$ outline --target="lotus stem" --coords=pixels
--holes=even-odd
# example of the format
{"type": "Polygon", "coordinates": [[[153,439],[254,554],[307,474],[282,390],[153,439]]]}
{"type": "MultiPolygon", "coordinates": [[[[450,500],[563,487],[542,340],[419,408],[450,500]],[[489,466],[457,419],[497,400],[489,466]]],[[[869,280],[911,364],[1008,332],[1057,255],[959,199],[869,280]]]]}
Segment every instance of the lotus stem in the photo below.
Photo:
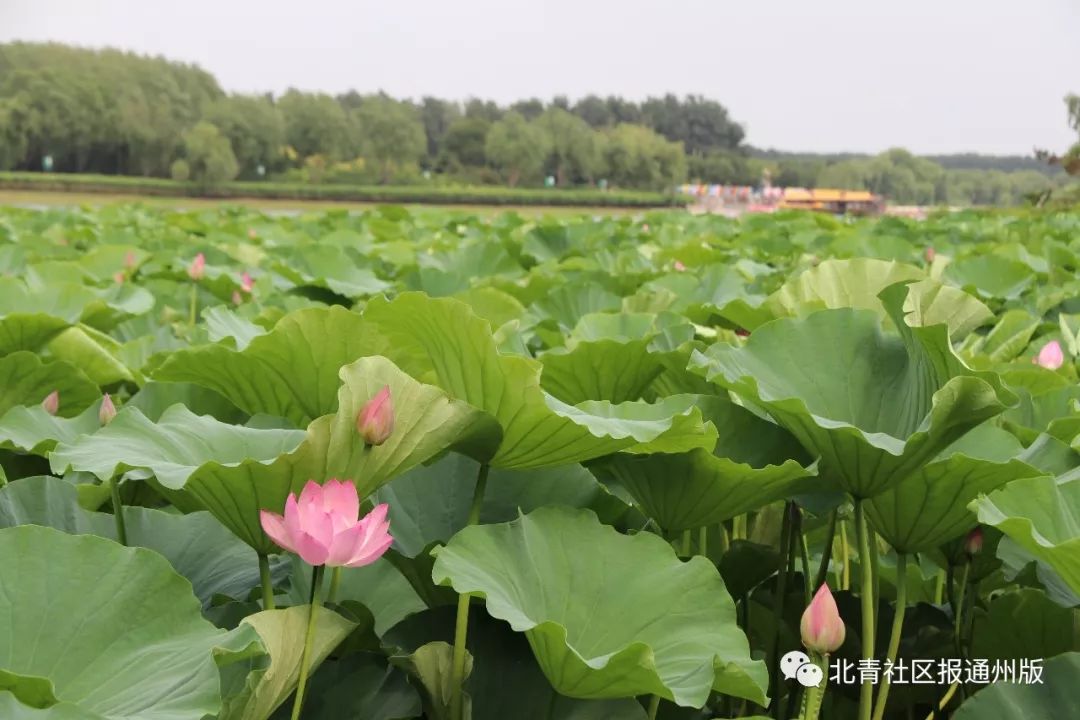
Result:
{"type": "Polygon", "coordinates": [[[809,552],[805,533],[802,530],[802,513],[800,508],[795,504],[794,509],[793,541],[798,543],[803,580],[803,584],[805,605],[809,606],[813,597],[811,584],[809,552]]]}
{"type": "Polygon", "coordinates": [[[650,700],[648,711],[648,720],[655,720],[657,716],[659,706],[661,698],[657,695],[653,695],[650,700]]]}
{"type": "Polygon", "coordinates": [[[814,581],[811,591],[814,592],[822,585],[826,583],[829,568],[833,553],[838,519],[838,510],[834,509],[830,514],[829,522],[826,533],[826,537],[822,552],[822,557],[814,581]]]}
{"type": "MultiPolygon", "coordinates": [[[[854,504],[855,527],[860,561],[860,571],[862,622],[862,658],[871,660],[875,658],[874,644],[875,612],[874,584],[871,569],[873,561],[871,557],[870,538],[862,499],[856,497],[854,504]]],[[[873,699],[873,684],[868,677],[861,683],[858,720],[871,720],[873,699]]]]}
{"type": "MultiPolygon", "coordinates": [[[[455,626],[455,636],[452,659],[450,694],[450,720],[463,720],[463,690],[470,593],[459,594],[455,626]]],[[[484,462],[479,468],[467,524],[473,525],[478,524],[490,467],[484,462]]]]}
{"type": "Polygon", "coordinates": [[[189,319],[189,324],[192,329],[194,329],[197,318],[198,294],[198,284],[193,281],[191,287],[190,296],[189,319]]]}
{"type": "Polygon", "coordinates": [[[301,661],[299,678],[292,712],[291,720],[299,720],[301,714],[307,682],[310,670],[310,664],[316,630],[316,623],[317,611],[321,603],[323,574],[324,566],[314,566],[312,576],[312,582],[311,601],[307,628],[301,661]]]}
{"type": "MultiPolygon", "coordinates": [[[[893,620],[887,652],[887,661],[890,665],[894,664],[898,653],[906,607],[906,585],[907,557],[906,553],[898,553],[897,560],[896,600],[893,620]]],[[[873,720],[883,720],[890,687],[890,676],[885,674],[878,692],[878,696],[873,715],[873,720]]]]}
{"type": "Polygon", "coordinates": [[[849,562],[850,552],[847,533],[847,522],[842,520],[840,529],[841,533],[841,560],[842,562],[840,582],[841,589],[846,590],[850,590],[850,564],[849,562]]]}
{"type": "Polygon", "coordinates": [[[263,597],[263,610],[271,610],[276,609],[268,556],[259,552],[258,559],[263,597]]]}
{"type": "Polygon", "coordinates": [[[725,524],[721,523],[717,525],[718,532],[719,552],[721,557],[726,554],[730,546],[729,536],[725,524]]]}
{"type": "Polygon", "coordinates": [[[944,599],[944,590],[946,578],[945,570],[939,569],[936,575],[935,595],[934,598],[935,605],[941,605],[944,599]]]}
{"type": "Polygon", "coordinates": [[[958,683],[953,683],[940,701],[935,709],[931,710],[926,719],[927,720],[935,720],[937,712],[942,710],[946,707],[958,688],[958,683]]]}
{"type": "Polygon", "coordinates": [[[806,689],[803,701],[803,709],[800,720],[817,720],[819,716],[827,686],[829,661],[828,663],[829,654],[825,654],[819,658],[815,652],[812,657],[812,662],[822,669],[824,679],[820,686],[812,686],[806,689]]]}
{"type": "Polygon", "coordinates": [[[119,483],[118,478],[114,477],[110,479],[110,492],[113,509],[118,542],[123,545],[127,546],[127,537],[125,520],[123,514],[123,506],[119,490],[119,483]]]}
{"type": "Polygon", "coordinates": [[[745,514],[741,514],[732,519],[732,540],[743,540],[747,539],[747,518],[745,514]]]}
{"type": "Polygon", "coordinates": [[[680,556],[683,558],[688,558],[691,556],[692,536],[692,530],[684,530],[681,537],[681,549],[680,556]]]}
{"type": "Polygon", "coordinates": [[[698,532],[698,554],[707,557],[708,555],[708,544],[707,546],[708,537],[707,526],[702,526],[698,532]]]}
{"type": "Polygon", "coordinates": [[[333,603],[336,599],[340,585],[341,575],[341,567],[333,567],[331,574],[331,579],[327,599],[327,603],[333,603]]]}
{"type": "Polygon", "coordinates": [[[782,716],[780,692],[783,686],[779,684],[778,680],[780,672],[779,667],[781,628],[784,611],[787,577],[791,551],[792,515],[789,508],[790,502],[785,504],[781,528],[780,549],[780,563],[778,570],[776,593],[774,600],[774,616],[776,624],[773,640],[773,666],[770,673],[770,690],[769,694],[773,699],[774,716],[779,720],[782,716]]]}
{"type": "Polygon", "coordinates": [[[963,567],[959,587],[955,599],[955,603],[953,607],[954,615],[954,639],[957,653],[960,657],[964,657],[964,650],[962,640],[962,623],[963,611],[970,570],[970,561],[965,561],[963,567]]]}

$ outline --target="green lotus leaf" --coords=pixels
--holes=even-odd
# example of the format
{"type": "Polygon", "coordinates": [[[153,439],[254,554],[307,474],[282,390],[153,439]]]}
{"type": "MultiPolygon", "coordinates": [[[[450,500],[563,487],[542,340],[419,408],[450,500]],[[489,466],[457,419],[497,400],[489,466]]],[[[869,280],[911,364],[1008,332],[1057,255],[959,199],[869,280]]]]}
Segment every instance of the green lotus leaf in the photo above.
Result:
{"type": "Polygon", "coordinates": [[[70,325],[67,320],[43,313],[9,313],[0,317],[0,356],[19,351],[34,351],[39,349],[70,325]]]}
{"type": "Polygon", "coordinates": [[[102,386],[125,382],[135,382],[136,378],[128,367],[118,359],[121,349],[120,344],[105,334],[90,327],[81,325],[70,327],[62,331],[47,344],[49,351],[56,359],[64,360],[81,369],[95,383],[102,386]]]}
{"type": "Polygon", "coordinates": [[[1074,593],[1080,594],[1080,477],[1056,479],[1047,476],[1018,480],[990,494],[974,500],[969,506],[977,515],[979,522],[996,527],[1020,546],[1051,567],[1074,593]]]}
{"type": "MultiPolygon", "coordinates": [[[[301,658],[309,622],[310,606],[302,605],[279,610],[268,610],[246,617],[242,623],[254,629],[270,657],[269,667],[252,671],[248,676],[244,690],[236,696],[228,698],[217,720],[266,720],[295,690],[299,677],[301,658]]],[[[310,666],[314,671],[354,628],[354,624],[329,608],[321,607],[316,614],[310,666]]]]}
{"type": "Polygon", "coordinates": [[[381,280],[368,268],[359,267],[356,260],[350,253],[339,247],[321,244],[307,246],[293,251],[286,262],[275,263],[274,269],[298,285],[305,285],[325,288],[340,295],[351,298],[357,298],[382,292],[390,288],[389,284],[381,280]]]}
{"type": "Polygon", "coordinates": [[[991,492],[1014,480],[1044,475],[1042,471],[1015,458],[1024,450],[1012,434],[991,425],[984,425],[976,428],[897,485],[874,497],[867,503],[866,508],[874,528],[896,551],[909,553],[928,551],[971,530],[977,523],[975,515],[968,509],[968,504],[980,495],[991,492]]]}
{"type": "Polygon", "coordinates": [[[776,422],[791,432],[812,453],[821,457],[822,469],[856,497],[872,497],[900,483],[973,427],[994,416],[1016,401],[1014,395],[1003,387],[996,374],[970,372],[951,351],[946,326],[910,327],[901,310],[906,292],[904,285],[894,285],[882,292],[882,300],[900,334],[885,335],[875,312],[859,309],[822,310],[800,319],[780,319],[757,329],[742,348],[719,344],[693,356],[691,365],[708,378],[769,413],[776,422]]]}
{"type": "Polygon", "coordinates": [[[495,417],[502,428],[502,439],[490,462],[493,467],[525,469],[574,463],[661,438],[702,438],[700,416],[689,399],[669,398],[657,404],[630,402],[616,405],[594,401],[572,406],[551,396],[540,389],[541,364],[529,358],[499,354],[487,323],[473,314],[465,304],[449,299],[432,299],[417,293],[404,293],[391,302],[376,297],[365,309],[364,319],[377,327],[385,339],[388,356],[400,367],[422,381],[436,383],[448,393],[495,417]]]}
{"type": "Polygon", "coordinates": [[[602,400],[618,403],[640,399],[651,383],[665,368],[659,355],[648,351],[649,339],[627,342],[607,340],[579,343],[572,349],[557,348],[540,355],[539,359],[543,366],[541,381],[542,388],[564,402],[574,404],[589,400],[602,400]]]}
{"type": "MultiPolygon", "coordinates": [[[[337,412],[311,423],[296,450],[280,449],[283,454],[265,463],[254,458],[229,466],[220,461],[208,462],[191,474],[183,488],[185,494],[191,496],[249,545],[264,553],[281,552],[262,532],[259,520],[260,508],[280,513],[290,492],[298,493],[309,479],[320,481],[333,477],[352,479],[363,498],[395,476],[453,447],[492,447],[498,444],[498,428],[489,416],[460,401],[450,399],[441,389],[415,381],[383,357],[364,358],[341,368],[337,412]],[[356,429],[356,418],[362,407],[388,384],[395,407],[395,428],[389,439],[380,446],[367,447],[356,429]]],[[[282,437],[295,438],[295,431],[253,431],[288,433],[282,437]]]]}
{"type": "Polygon", "coordinates": [[[201,617],[199,605],[187,581],[175,573],[164,558],[144,548],[125,548],[109,540],[88,535],[72,536],[46,527],[24,526],[0,530],[0,555],[6,559],[0,567],[0,619],[0,677],[17,698],[23,689],[47,683],[54,699],[109,720],[200,720],[221,710],[221,697],[216,655],[225,652],[241,653],[259,644],[250,628],[228,633],[217,629],[201,617]]]}
{"type": "Polygon", "coordinates": [[[244,350],[254,338],[266,334],[266,329],[259,325],[222,306],[217,306],[203,311],[202,315],[210,341],[216,343],[226,338],[231,338],[236,349],[240,351],[244,350]]]}
{"type": "Polygon", "coordinates": [[[989,660],[1035,658],[1047,659],[1063,653],[1080,650],[1080,610],[1060,607],[1047,597],[1046,593],[1032,588],[1021,588],[993,596],[987,609],[975,609],[972,634],[972,656],[989,660]]]}
{"type": "Polygon", "coordinates": [[[259,413],[287,418],[298,427],[303,427],[316,418],[335,411],[339,384],[338,372],[341,367],[363,356],[385,354],[378,335],[365,325],[359,315],[339,307],[298,310],[282,318],[269,333],[256,337],[241,351],[222,344],[201,346],[173,353],[153,375],[156,380],[193,383],[215,391],[249,414],[259,413]]]}
{"type": "Polygon", "coordinates": [[[8,720],[102,720],[102,715],[83,710],[77,706],[66,703],[60,703],[43,709],[28,706],[21,703],[12,693],[5,691],[0,691],[0,716],[8,720]]]}
{"type": "MultiPolygon", "coordinates": [[[[127,545],[152,549],[167,559],[176,571],[191,582],[195,594],[206,608],[216,596],[243,598],[260,582],[256,554],[206,512],[196,512],[183,515],[135,506],[124,506],[127,545]]],[[[112,514],[88,511],[79,506],[76,486],[60,478],[41,476],[17,480],[0,488],[0,528],[22,525],[42,525],[73,534],[90,534],[116,540],[116,523],[112,514]]],[[[271,568],[275,577],[284,578],[285,565],[278,563],[271,568]]]]}
{"type": "Polygon", "coordinates": [[[43,362],[36,354],[26,351],[19,351],[0,357],[0,413],[5,413],[15,406],[40,404],[52,391],[59,391],[59,403],[58,416],[73,418],[102,397],[99,388],[80,368],[63,361],[43,362]]]}
{"type": "Polygon", "coordinates": [[[621,301],[619,297],[596,285],[577,285],[567,284],[554,290],[533,304],[532,308],[542,317],[552,319],[561,327],[568,331],[576,326],[582,317],[591,313],[609,312],[616,311],[620,308],[621,301]]]}
{"type": "Polygon", "coordinates": [[[40,404],[27,406],[14,406],[0,417],[0,447],[45,457],[59,442],[72,442],[80,435],[93,433],[101,427],[99,415],[101,399],[75,417],[69,418],[49,414],[40,404]]]}
{"type": "Polygon", "coordinates": [[[1046,662],[1038,683],[1004,682],[992,684],[969,698],[952,716],[953,720],[1032,720],[1036,718],[1071,718],[1080,716],[1080,695],[1076,691],[1076,683],[1080,673],[1080,653],[1073,652],[1061,655],[1046,662]]]}
{"type": "Polygon", "coordinates": [[[149,470],[165,488],[180,490],[199,467],[205,464],[236,465],[246,460],[269,463],[282,454],[295,450],[305,438],[305,432],[297,430],[257,429],[226,424],[208,416],[197,416],[181,404],[167,410],[157,422],[152,422],[135,407],[125,406],[110,423],[93,434],[79,437],[70,443],[60,443],[49,456],[53,472],[60,474],[73,470],[92,473],[104,482],[131,469],[149,470]]]}
{"type": "Polygon", "coordinates": [[[982,254],[956,260],[945,268],[944,279],[959,287],[972,287],[985,298],[1016,299],[1036,280],[1036,275],[1027,265],[993,254],[982,254]]]}
{"type": "Polygon", "coordinates": [[[712,689],[764,704],[765,665],[750,658],[748,642],[736,623],[734,605],[713,565],[700,556],[683,564],[664,540],[647,532],[629,537],[599,523],[591,511],[543,507],[510,523],[467,527],[438,552],[432,575],[435,583],[452,586],[458,593],[475,593],[486,600],[488,612],[527,637],[544,674],[559,693],[575,698],[600,699],[654,693],[684,706],[702,707],[712,689]]]}
{"type": "Polygon", "coordinates": [[[1032,337],[1039,327],[1040,320],[1027,311],[1020,309],[1013,309],[1004,313],[990,331],[984,337],[977,337],[975,342],[967,348],[964,357],[974,362],[982,361],[989,365],[1011,361],[1024,352],[1032,337]],[[986,357],[984,362],[980,356],[986,357]]]}
{"type": "MultiPolygon", "coordinates": [[[[313,676],[304,705],[304,717],[308,720],[339,720],[344,717],[353,720],[407,720],[420,717],[422,711],[420,697],[410,683],[404,672],[390,665],[382,658],[370,653],[361,653],[338,660],[329,660],[323,663],[319,672],[313,676]]],[[[286,705],[279,714],[284,718],[286,705]]]]}

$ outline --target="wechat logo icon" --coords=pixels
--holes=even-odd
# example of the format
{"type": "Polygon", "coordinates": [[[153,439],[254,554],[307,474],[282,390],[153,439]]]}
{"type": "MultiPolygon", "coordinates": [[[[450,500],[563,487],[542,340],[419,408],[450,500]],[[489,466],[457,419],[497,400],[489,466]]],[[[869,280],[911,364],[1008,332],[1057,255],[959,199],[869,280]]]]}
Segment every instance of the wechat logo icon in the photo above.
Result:
{"type": "Polygon", "coordinates": [[[800,651],[792,651],[785,654],[780,660],[780,669],[785,679],[789,680],[794,678],[804,687],[819,687],[823,679],[823,671],[811,662],[807,654],[800,651]]]}

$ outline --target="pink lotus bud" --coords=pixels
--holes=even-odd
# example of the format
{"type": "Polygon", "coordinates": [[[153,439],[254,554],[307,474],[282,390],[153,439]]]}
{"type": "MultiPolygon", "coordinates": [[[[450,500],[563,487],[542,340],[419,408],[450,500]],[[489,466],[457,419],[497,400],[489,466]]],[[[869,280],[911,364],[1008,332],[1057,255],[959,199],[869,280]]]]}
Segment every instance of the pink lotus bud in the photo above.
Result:
{"type": "Polygon", "coordinates": [[[252,278],[249,273],[245,271],[241,275],[241,290],[246,293],[251,293],[254,288],[254,282],[252,278]]]}
{"type": "Polygon", "coordinates": [[[979,553],[983,547],[984,535],[982,527],[978,526],[971,531],[966,537],[964,543],[964,550],[967,555],[973,556],[979,553]]]}
{"type": "Polygon", "coordinates": [[[823,584],[818,590],[813,599],[802,615],[800,626],[802,642],[807,649],[823,654],[834,652],[844,643],[846,628],[840,616],[834,599],[827,585],[823,584]]]}
{"type": "Polygon", "coordinates": [[[389,533],[388,505],[380,504],[364,517],[358,519],[359,501],[356,486],[350,481],[332,479],[321,485],[309,480],[299,495],[290,494],[287,499],[283,516],[264,510],[260,511],[261,526],[268,536],[280,547],[299,556],[311,566],[325,565],[333,567],[361,567],[373,563],[389,549],[393,541],[389,533]]]}
{"type": "Polygon", "coordinates": [[[676,260],[674,263],[674,270],[682,272],[686,270],[686,266],[680,261],[676,260]]]}
{"type": "Polygon", "coordinates": [[[117,414],[117,410],[109,394],[105,393],[99,411],[99,420],[102,425],[107,425],[117,414]]]}
{"type": "Polygon", "coordinates": [[[234,305],[242,305],[243,299],[239,291],[234,290],[231,295],[231,299],[234,305]]]}
{"type": "Polygon", "coordinates": [[[932,263],[936,256],[936,250],[932,247],[927,247],[925,251],[925,258],[927,263],[932,263]]]}
{"type": "Polygon", "coordinates": [[[187,271],[190,278],[196,281],[201,280],[205,273],[205,257],[203,253],[198,253],[190,265],[187,271]]]}
{"type": "Polygon", "coordinates": [[[642,226],[643,233],[644,232],[649,232],[649,225],[646,223],[645,222],[642,226]]]}
{"type": "Polygon", "coordinates": [[[394,411],[389,386],[385,386],[361,409],[356,422],[358,431],[367,445],[377,446],[383,444],[389,437],[393,431],[394,425],[394,411]]]}
{"type": "Polygon", "coordinates": [[[130,269],[135,267],[137,262],[136,256],[134,252],[128,251],[125,255],[124,263],[125,267],[130,269]]]}
{"type": "Polygon", "coordinates": [[[126,280],[126,274],[122,271],[117,271],[113,276],[115,283],[119,284],[123,284],[126,280]]]}
{"type": "Polygon", "coordinates": [[[1054,340],[1044,345],[1033,362],[1044,368],[1055,370],[1061,367],[1064,362],[1064,357],[1062,349],[1058,341],[1054,340]]]}
{"type": "Polygon", "coordinates": [[[253,228],[249,228],[248,231],[248,235],[249,239],[253,240],[257,238],[257,233],[255,229],[253,228]]]}
{"type": "Polygon", "coordinates": [[[59,408],[60,399],[58,390],[54,390],[45,398],[41,405],[46,412],[51,415],[56,415],[59,408]]]}

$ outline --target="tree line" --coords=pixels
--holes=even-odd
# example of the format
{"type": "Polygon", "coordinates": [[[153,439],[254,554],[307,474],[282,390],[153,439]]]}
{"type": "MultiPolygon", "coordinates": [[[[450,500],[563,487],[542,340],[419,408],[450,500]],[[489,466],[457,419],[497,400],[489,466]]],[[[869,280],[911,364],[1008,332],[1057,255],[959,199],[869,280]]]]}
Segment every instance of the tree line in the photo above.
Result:
{"type": "Polygon", "coordinates": [[[462,103],[429,96],[413,102],[386,95],[351,92],[335,96],[291,89],[279,96],[226,93],[211,74],[195,66],[116,50],[93,50],[56,44],[14,43],[0,45],[0,169],[41,170],[47,156],[53,171],[167,177],[211,185],[236,178],[372,184],[444,183],[581,186],[669,189],[687,179],[709,183],[757,185],[767,173],[776,185],[831,186],[881,191],[897,203],[1010,203],[1052,182],[1037,170],[946,169],[940,164],[896,149],[875,157],[811,157],[762,152],[747,145],[745,130],[720,103],[703,97],[666,95],[637,102],[615,96],[521,100],[506,106],[474,97],[462,103]]]}

